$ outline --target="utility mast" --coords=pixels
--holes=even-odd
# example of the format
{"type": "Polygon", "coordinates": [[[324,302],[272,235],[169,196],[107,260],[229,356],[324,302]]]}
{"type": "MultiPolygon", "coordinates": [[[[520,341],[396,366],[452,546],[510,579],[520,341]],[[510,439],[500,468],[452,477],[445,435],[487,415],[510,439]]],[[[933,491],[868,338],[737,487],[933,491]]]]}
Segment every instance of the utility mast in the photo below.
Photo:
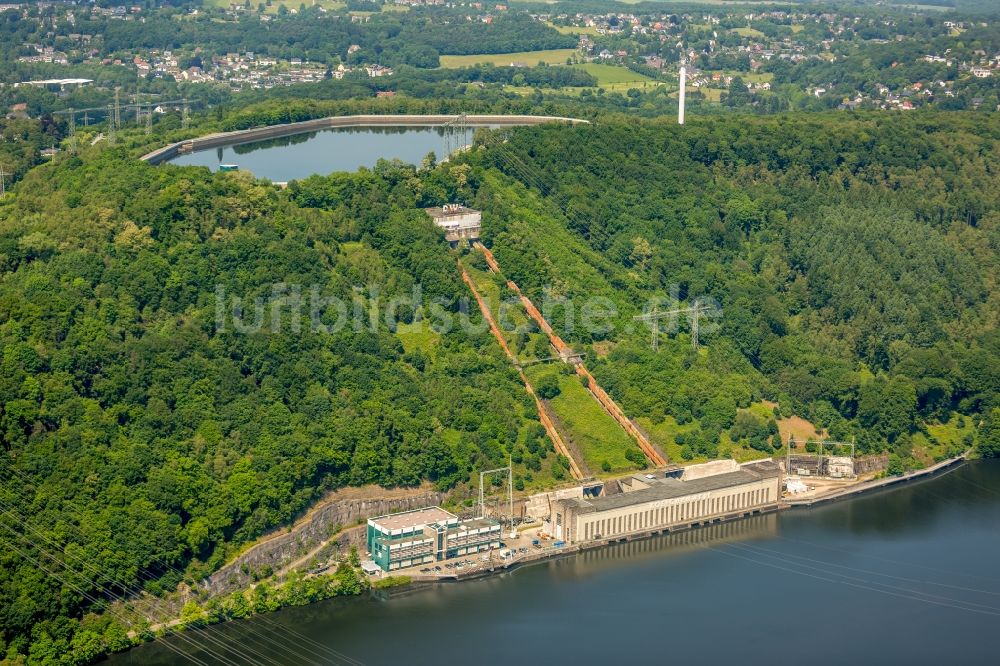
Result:
{"type": "Polygon", "coordinates": [[[121,118],[120,111],[121,113],[120,98],[120,88],[116,87],[115,91],[114,114],[114,125],[116,130],[121,127],[121,118]]]}
{"type": "Polygon", "coordinates": [[[5,198],[5,181],[6,175],[4,169],[2,165],[0,165],[0,199],[5,198]]]}
{"type": "Polygon", "coordinates": [[[712,309],[709,305],[703,305],[696,299],[691,306],[664,311],[660,311],[655,308],[650,313],[634,317],[635,320],[649,322],[651,330],[651,346],[654,351],[658,350],[658,343],[660,331],[660,320],[664,318],[675,318],[679,314],[687,314],[690,322],[692,345],[696,351],[699,346],[699,319],[702,314],[712,309]]]}
{"type": "Polygon", "coordinates": [[[480,518],[486,518],[486,508],[484,488],[486,476],[497,474],[505,474],[507,477],[507,490],[509,506],[510,534],[512,538],[516,538],[516,531],[514,523],[513,502],[512,463],[509,455],[509,462],[508,466],[480,472],[479,496],[480,514],[480,518]]]}
{"type": "Polygon", "coordinates": [[[681,65],[679,75],[679,97],[678,120],[678,125],[684,125],[685,121],[685,107],[686,85],[686,67],[681,65]]]}

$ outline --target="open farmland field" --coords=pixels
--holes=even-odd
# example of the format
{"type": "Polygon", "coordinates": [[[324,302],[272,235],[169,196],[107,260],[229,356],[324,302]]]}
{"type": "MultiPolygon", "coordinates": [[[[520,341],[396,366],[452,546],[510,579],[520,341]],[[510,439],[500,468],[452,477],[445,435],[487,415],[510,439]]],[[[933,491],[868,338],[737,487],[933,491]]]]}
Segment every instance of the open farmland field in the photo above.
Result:
{"type": "Polygon", "coordinates": [[[549,25],[562,34],[578,34],[595,35],[599,34],[596,27],[590,26],[561,26],[550,24],[549,25]]]}
{"type": "Polygon", "coordinates": [[[522,63],[529,66],[534,66],[541,63],[552,64],[560,64],[565,63],[566,59],[576,54],[576,49],[551,49],[546,50],[497,54],[463,55],[459,56],[449,55],[440,57],[441,67],[446,68],[453,68],[470,67],[479,64],[492,64],[496,66],[509,66],[513,63],[522,63]]]}

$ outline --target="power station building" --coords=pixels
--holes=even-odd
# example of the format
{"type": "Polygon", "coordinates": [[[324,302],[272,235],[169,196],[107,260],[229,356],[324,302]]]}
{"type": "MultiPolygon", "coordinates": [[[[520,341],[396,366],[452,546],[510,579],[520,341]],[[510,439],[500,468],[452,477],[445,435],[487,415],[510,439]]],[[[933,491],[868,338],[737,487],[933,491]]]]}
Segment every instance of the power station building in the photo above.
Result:
{"type": "Polygon", "coordinates": [[[549,532],[553,537],[571,544],[601,540],[610,540],[739,517],[776,507],[780,497],[781,469],[776,463],[769,461],[738,466],[734,461],[717,461],[724,464],[713,467],[696,466],[679,479],[663,475],[637,475],[619,482],[620,492],[592,498],[573,497],[553,500],[550,505],[549,532]]]}
{"type": "Polygon", "coordinates": [[[501,527],[498,521],[482,518],[463,520],[439,507],[434,506],[374,518],[367,520],[367,547],[372,559],[382,570],[387,571],[448,559],[500,547],[501,527]]]}
{"type": "Polygon", "coordinates": [[[481,212],[458,204],[447,204],[441,207],[428,208],[424,211],[430,216],[436,225],[444,229],[446,238],[450,243],[455,243],[461,240],[474,240],[480,238],[481,226],[481,212]]]}

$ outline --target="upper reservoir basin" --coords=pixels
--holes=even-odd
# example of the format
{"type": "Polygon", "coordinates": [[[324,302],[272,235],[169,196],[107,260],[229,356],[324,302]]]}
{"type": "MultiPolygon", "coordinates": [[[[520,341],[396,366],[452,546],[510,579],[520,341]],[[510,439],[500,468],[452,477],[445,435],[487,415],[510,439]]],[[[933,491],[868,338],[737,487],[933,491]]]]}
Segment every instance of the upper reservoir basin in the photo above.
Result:
{"type": "Polygon", "coordinates": [[[381,126],[377,127],[342,127],[205,149],[179,155],[169,162],[184,166],[205,166],[215,171],[222,165],[232,164],[257,176],[279,182],[305,178],[313,174],[326,174],[337,171],[354,171],[362,167],[372,168],[379,159],[398,159],[418,166],[429,152],[433,152],[439,160],[471,140],[473,127],[451,129],[440,126],[381,126]]]}

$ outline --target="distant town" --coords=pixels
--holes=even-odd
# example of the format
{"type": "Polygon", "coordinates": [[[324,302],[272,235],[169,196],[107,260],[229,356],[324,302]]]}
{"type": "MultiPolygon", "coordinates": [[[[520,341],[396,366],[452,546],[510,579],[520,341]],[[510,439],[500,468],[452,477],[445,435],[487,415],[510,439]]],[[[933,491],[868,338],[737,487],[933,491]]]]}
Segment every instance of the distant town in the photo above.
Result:
{"type": "MultiPolygon", "coordinates": [[[[750,8],[712,8],[702,12],[671,13],[667,4],[658,11],[565,12],[539,13],[511,9],[507,4],[395,0],[391,2],[321,2],[294,7],[270,1],[253,6],[250,2],[188,9],[148,9],[140,5],[84,6],[66,3],[0,4],[0,14],[19,15],[21,24],[34,25],[33,38],[7,50],[17,65],[6,68],[5,85],[59,78],[52,69],[85,70],[97,86],[131,77],[136,82],[220,86],[232,91],[257,90],[357,77],[379,79],[394,76],[399,66],[458,68],[501,66],[526,69],[540,65],[569,65],[595,74],[595,87],[611,91],[641,91],[675,80],[680,63],[687,63],[689,90],[709,103],[779,110],[794,104],[826,108],[908,110],[947,100],[952,107],[996,108],[1000,50],[997,27],[985,19],[949,19],[885,9],[844,10],[756,11],[750,8]],[[487,26],[515,14],[570,42],[571,48],[516,51],[506,58],[501,54],[451,56],[447,45],[418,58],[403,50],[377,49],[360,39],[335,50],[279,47],[272,43],[249,49],[222,49],[212,40],[163,48],[126,45],[97,30],[118,22],[147,25],[167,13],[169,21],[202,25],[208,15],[215,24],[239,28],[244,39],[257,28],[271,34],[279,26],[299,18],[351,26],[346,33],[362,35],[385,24],[397,27],[417,18],[431,29],[449,30],[460,24],[487,26]],[[607,65],[618,70],[596,69],[587,65],[607,65]],[[45,70],[46,76],[29,76],[35,70],[45,70]]],[[[503,86],[517,91],[523,84],[520,79],[503,86]]],[[[380,91],[390,93],[392,86],[384,83],[380,91]]],[[[474,52],[464,47],[453,52],[474,52]]]]}

